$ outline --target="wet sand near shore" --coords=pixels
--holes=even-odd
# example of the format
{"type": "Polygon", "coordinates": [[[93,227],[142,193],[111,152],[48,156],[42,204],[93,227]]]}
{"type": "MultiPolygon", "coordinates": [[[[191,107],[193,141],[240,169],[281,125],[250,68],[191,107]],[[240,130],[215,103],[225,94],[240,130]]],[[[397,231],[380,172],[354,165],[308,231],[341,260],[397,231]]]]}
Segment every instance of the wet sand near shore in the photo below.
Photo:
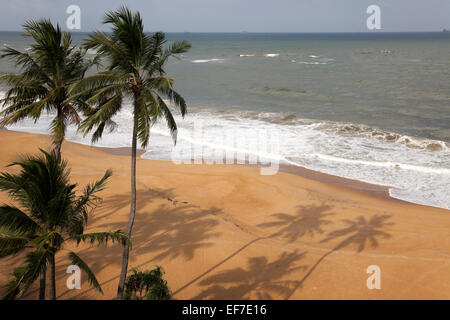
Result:
{"type": "MultiPolygon", "coordinates": [[[[296,168],[299,172],[286,172],[293,168],[284,168],[274,176],[261,176],[258,167],[239,165],[176,165],[169,161],[139,159],[137,186],[138,193],[136,222],[132,238],[133,246],[130,257],[130,267],[150,268],[160,264],[166,272],[165,277],[176,299],[450,299],[450,211],[393,200],[386,196],[386,188],[364,184],[355,187],[355,182],[296,168]],[[381,273],[381,290],[367,289],[367,268],[372,265],[380,266],[381,273]]],[[[126,230],[129,211],[130,182],[128,149],[112,150],[65,142],[62,151],[72,169],[72,179],[82,186],[99,178],[108,167],[114,171],[107,188],[101,193],[104,202],[90,217],[87,231],[126,230]]],[[[63,250],[57,257],[57,299],[111,299],[115,297],[121,264],[121,248],[110,243],[107,248],[85,245],[66,247],[76,251],[93,269],[104,291],[104,296],[90,288],[83,273],[81,290],[70,290],[66,288],[68,260],[63,250]]],[[[0,171],[16,169],[4,167],[21,153],[38,153],[38,149],[52,146],[47,136],[9,131],[0,133],[0,171]]],[[[0,259],[0,284],[5,284],[14,267],[20,264],[22,255],[0,259]]],[[[33,299],[37,297],[36,284],[26,298],[33,299]]],[[[10,203],[5,193],[0,193],[0,203],[10,203]]]]}

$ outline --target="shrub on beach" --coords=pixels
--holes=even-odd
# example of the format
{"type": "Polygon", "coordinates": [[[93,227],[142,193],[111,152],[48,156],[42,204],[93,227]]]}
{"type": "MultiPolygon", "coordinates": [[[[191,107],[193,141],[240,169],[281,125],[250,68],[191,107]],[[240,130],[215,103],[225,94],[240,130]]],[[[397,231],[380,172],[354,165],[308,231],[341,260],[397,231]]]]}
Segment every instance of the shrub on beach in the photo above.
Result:
{"type": "Polygon", "coordinates": [[[167,281],[163,279],[164,271],[160,266],[156,266],[153,270],[147,270],[141,271],[137,268],[132,268],[125,282],[125,291],[124,298],[127,300],[133,299],[134,300],[167,300],[171,299],[172,294],[167,285],[167,281]]]}

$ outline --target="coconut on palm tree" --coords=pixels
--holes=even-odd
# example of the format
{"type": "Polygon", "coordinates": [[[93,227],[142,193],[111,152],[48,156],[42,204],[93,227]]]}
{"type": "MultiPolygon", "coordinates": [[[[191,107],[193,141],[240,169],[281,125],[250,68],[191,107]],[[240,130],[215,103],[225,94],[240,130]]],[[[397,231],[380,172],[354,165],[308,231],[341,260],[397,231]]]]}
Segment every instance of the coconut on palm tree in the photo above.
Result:
{"type": "Polygon", "coordinates": [[[11,47],[7,47],[1,51],[0,57],[12,60],[20,69],[20,73],[6,73],[0,74],[0,81],[8,87],[5,97],[0,100],[5,108],[0,114],[0,127],[13,124],[25,118],[30,118],[37,121],[43,112],[54,114],[50,127],[53,143],[59,156],[61,147],[69,124],[78,124],[81,120],[79,112],[88,110],[82,96],[68,101],[68,88],[75,82],[83,78],[87,69],[96,61],[89,61],[85,59],[86,51],[73,45],[70,33],[61,31],[59,25],[54,26],[48,19],[36,21],[31,21],[24,24],[24,35],[33,38],[32,46],[23,52],[11,47]]]}
{"type": "MultiPolygon", "coordinates": [[[[39,298],[45,299],[45,277],[47,266],[50,272],[49,293],[51,299],[56,299],[55,276],[55,255],[64,249],[65,244],[72,242],[76,243],[85,242],[102,244],[109,241],[118,242],[124,246],[129,244],[127,235],[120,232],[104,232],[84,233],[88,220],[88,216],[101,200],[97,195],[104,187],[112,172],[107,170],[103,177],[94,183],[87,185],[80,194],[75,193],[77,185],[69,182],[70,171],[67,166],[67,162],[57,155],[55,149],[50,153],[41,150],[42,156],[26,156],[10,165],[19,167],[21,172],[14,174],[4,172],[0,174],[0,190],[8,192],[11,199],[17,202],[17,207],[5,204],[0,207],[0,258],[21,252],[25,253],[25,262],[14,271],[12,280],[7,284],[3,299],[17,299],[23,296],[38,277],[41,276],[39,298]]],[[[102,293],[100,285],[92,271],[79,255],[72,251],[68,251],[69,260],[87,274],[88,282],[96,289],[102,293]]]]}
{"type": "MultiPolygon", "coordinates": [[[[184,41],[175,42],[170,45],[166,45],[165,34],[158,32],[150,35],[145,33],[143,23],[139,12],[133,13],[126,7],[122,7],[117,11],[107,13],[103,23],[112,25],[112,33],[94,32],[85,43],[85,48],[97,50],[99,59],[108,64],[106,71],[85,78],[72,87],[72,94],[74,98],[88,94],[92,96],[85,102],[95,106],[88,118],[80,124],[80,130],[86,134],[95,128],[92,138],[93,143],[101,137],[104,129],[112,124],[112,118],[122,109],[124,100],[129,99],[132,103],[133,121],[129,124],[132,128],[131,181],[131,204],[127,235],[131,238],[136,209],[136,150],[138,140],[142,147],[146,148],[149,142],[151,125],[161,118],[166,120],[175,142],[177,126],[169,106],[171,104],[179,109],[184,117],[186,110],[186,104],[184,98],[173,89],[174,80],[167,76],[164,67],[169,58],[188,51],[190,44],[184,41]],[[170,100],[169,105],[164,98],[170,100]]],[[[128,265],[129,247],[124,247],[122,267],[118,289],[118,298],[122,300],[128,265]]]]}

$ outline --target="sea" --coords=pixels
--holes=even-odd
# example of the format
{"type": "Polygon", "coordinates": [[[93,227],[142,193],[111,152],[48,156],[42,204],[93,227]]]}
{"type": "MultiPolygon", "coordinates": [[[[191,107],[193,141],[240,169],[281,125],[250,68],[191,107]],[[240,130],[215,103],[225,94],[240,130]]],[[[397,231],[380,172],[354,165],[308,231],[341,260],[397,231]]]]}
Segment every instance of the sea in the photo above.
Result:
{"type": "MultiPolygon", "coordinates": [[[[190,159],[192,146],[209,156],[241,152],[289,165],[298,166],[338,176],[389,187],[391,197],[415,203],[450,209],[450,32],[430,33],[271,33],[167,33],[168,42],[187,39],[193,47],[189,52],[169,61],[166,71],[175,81],[175,88],[187,101],[188,113],[183,119],[178,112],[174,112],[178,126],[176,147],[173,143],[165,122],[161,121],[153,125],[150,143],[141,158],[170,160],[176,157],[190,159]]],[[[96,145],[108,147],[122,147],[131,145],[132,117],[130,102],[126,102],[115,120],[119,126],[115,131],[106,133],[96,145]]],[[[46,115],[36,123],[28,119],[8,129],[46,134],[52,115],[46,115]]],[[[14,32],[0,32],[0,44],[23,50],[29,49],[31,41],[14,32]]],[[[90,145],[90,137],[79,134],[72,126],[66,135],[69,140],[90,145]]],[[[9,61],[0,61],[0,72],[16,71],[15,66],[9,61]]],[[[79,43],[87,34],[73,34],[74,43],[79,43]]]]}

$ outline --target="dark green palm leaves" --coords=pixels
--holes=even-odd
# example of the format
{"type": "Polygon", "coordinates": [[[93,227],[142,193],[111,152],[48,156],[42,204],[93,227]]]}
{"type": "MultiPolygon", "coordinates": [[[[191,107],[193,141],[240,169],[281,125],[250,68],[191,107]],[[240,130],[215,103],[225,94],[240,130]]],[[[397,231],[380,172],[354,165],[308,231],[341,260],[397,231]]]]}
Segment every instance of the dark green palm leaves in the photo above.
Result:
{"type": "MultiPolygon", "coordinates": [[[[128,242],[127,236],[122,233],[110,232],[84,233],[88,218],[88,213],[96,207],[101,199],[96,194],[105,188],[106,183],[112,172],[108,170],[100,180],[86,186],[79,196],[75,191],[76,185],[69,182],[69,170],[66,162],[56,155],[56,152],[48,153],[43,150],[41,156],[26,156],[10,165],[20,167],[20,172],[16,174],[0,173],[0,190],[7,192],[11,200],[16,202],[18,206],[4,205],[0,207],[0,258],[5,256],[25,251],[25,260],[21,266],[14,271],[12,280],[7,284],[4,298],[19,298],[23,296],[29,287],[52,260],[51,257],[62,249],[67,241],[104,243],[109,240],[116,241],[124,245],[128,242]]],[[[73,252],[69,252],[69,257],[73,264],[78,265],[88,276],[88,281],[101,292],[100,286],[93,273],[82,259],[73,252]]]]}
{"type": "Polygon", "coordinates": [[[78,124],[81,120],[79,112],[88,110],[84,97],[80,96],[72,99],[68,93],[68,88],[77,81],[83,78],[86,71],[94,62],[85,59],[85,51],[73,45],[70,33],[62,32],[58,24],[55,28],[49,20],[44,19],[36,22],[32,21],[24,24],[24,35],[33,39],[33,43],[30,49],[23,52],[7,46],[1,53],[1,57],[12,60],[20,70],[20,73],[5,73],[0,75],[0,81],[9,87],[5,97],[1,101],[5,108],[1,113],[0,125],[8,125],[13,124],[25,118],[33,118],[36,122],[44,111],[55,114],[50,129],[55,145],[59,150],[64,139],[67,126],[71,123],[78,124]]]}
{"type": "MultiPolygon", "coordinates": [[[[167,76],[164,67],[170,57],[189,51],[190,45],[183,41],[167,46],[164,34],[160,32],[150,35],[144,33],[143,23],[139,12],[133,14],[127,7],[123,7],[116,11],[107,13],[103,22],[112,26],[112,33],[94,32],[85,43],[85,48],[98,50],[97,60],[107,63],[106,71],[97,74],[83,79],[71,87],[72,98],[89,95],[91,97],[85,101],[93,106],[86,120],[81,123],[80,129],[85,135],[90,131],[95,130],[92,136],[94,142],[102,136],[104,129],[114,127],[113,117],[121,110],[123,101],[127,100],[132,103],[133,120],[129,124],[133,129],[131,147],[131,204],[127,235],[131,237],[136,211],[136,155],[137,141],[144,148],[148,145],[150,136],[150,128],[160,118],[165,119],[176,143],[177,125],[166,100],[178,107],[183,117],[186,112],[186,104],[184,98],[173,89],[174,80],[167,76]]],[[[122,267],[118,289],[118,298],[122,300],[128,265],[129,249],[126,245],[123,252],[122,267]]]]}
{"type": "Polygon", "coordinates": [[[171,299],[172,294],[167,285],[167,281],[163,279],[164,272],[161,267],[157,266],[152,270],[147,270],[141,271],[135,267],[131,269],[126,281],[124,298],[127,300],[133,299],[134,300],[140,300],[144,299],[151,300],[167,300],[171,299]]]}
{"type": "Polygon", "coordinates": [[[93,142],[100,138],[105,128],[114,125],[111,118],[121,110],[123,100],[127,99],[133,103],[133,111],[137,137],[143,148],[148,145],[151,125],[160,118],[165,119],[175,141],[176,138],[176,122],[166,101],[169,100],[174,106],[178,107],[183,117],[186,112],[186,102],[173,88],[174,81],[165,74],[164,66],[169,58],[188,51],[191,45],[184,41],[175,42],[169,46],[163,33],[159,32],[151,35],[144,33],[142,20],[139,13],[132,14],[129,9],[123,7],[117,11],[107,13],[103,22],[112,26],[112,33],[94,32],[85,43],[85,48],[94,49],[98,52],[98,59],[104,61],[107,65],[107,70],[84,79],[72,87],[74,97],[91,93],[88,103],[97,106],[92,109],[89,117],[81,124],[80,129],[86,134],[95,128],[93,136],[93,142]]]}

